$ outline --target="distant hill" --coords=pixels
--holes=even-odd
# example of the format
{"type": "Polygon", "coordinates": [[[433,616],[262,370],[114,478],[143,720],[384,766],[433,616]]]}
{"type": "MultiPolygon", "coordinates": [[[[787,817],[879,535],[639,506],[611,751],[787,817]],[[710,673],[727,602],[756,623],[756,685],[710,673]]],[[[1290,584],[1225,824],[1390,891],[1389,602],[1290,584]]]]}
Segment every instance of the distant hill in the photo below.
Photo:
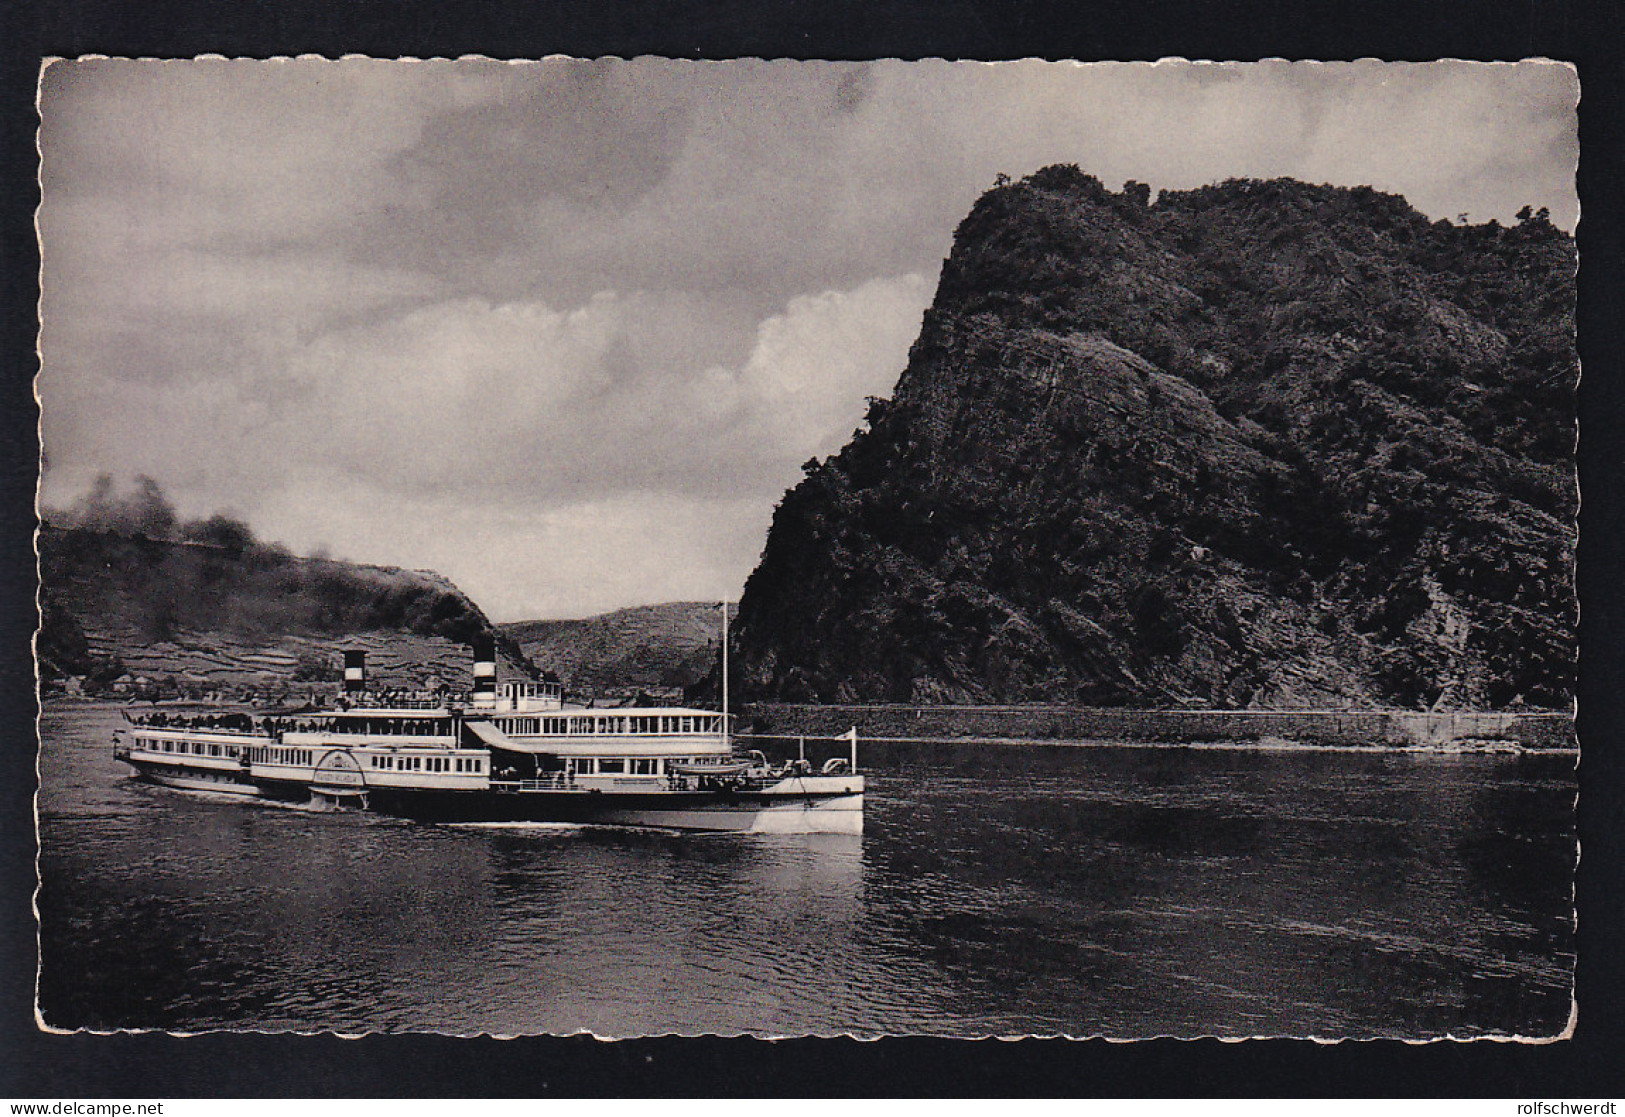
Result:
{"type": "Polygon", "coordinates": [[[688,687],[711,671],[718,655],[719,617],[715,602],[680,602],[629,608],[576,620],[536,620],[499,624],[496,629],[537,665],[558,674],[571,692],[605,694],[641,689],[668,691],[688,687]]]}
{"type": "MultiPolygon", "coordinates": [[[[227,690],[260,692],[327,688],[340,677],[343,649],[368,650],[369,678],[378,686],[414,688],[435,679],[454,689],[467,689],[471,676],[470,640],[494,629],[479,608],[449,581],[434,573],[295,556],[278,547],[256,543],[245,529],[213,539],[154,538],[130,528],[62,527],[47,524],[39,533],[42,623],[36,660],[47,685],[74,677],[94,692],[122,679],[170,694],[227,690]]],[[[498,639],[506,673],[526,671],[521,652],[498,639]]]]}
{"type": "Polygon", "coordinates": [[[1513,225],[1431,222],[1398,196],[1289,181],[1238,181],[1157,196],[1134,182],[1116,194],[1074,166],[1054,166],[987,192],[963,221],[893,398],[872,400],[867,428],[785,494],[739,606],[735,678],[743,697],[755,700],[937,702],[1063,701],[1105,705],[1567,707],[1576,681],[1574,240],[1527,206],[1513,225]]]}

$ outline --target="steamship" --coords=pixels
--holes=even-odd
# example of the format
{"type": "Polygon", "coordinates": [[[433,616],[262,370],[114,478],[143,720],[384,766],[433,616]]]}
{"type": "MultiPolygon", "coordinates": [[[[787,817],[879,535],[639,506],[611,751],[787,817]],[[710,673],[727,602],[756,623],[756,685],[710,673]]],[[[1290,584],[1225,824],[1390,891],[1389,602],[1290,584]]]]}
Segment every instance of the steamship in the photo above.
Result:
{"type": "Polygon", "coordinates": [[[773,765],[758,751],[736,751],[727,713],[680,707],[587,708],[565,704],[560,683],[498,679],[494,641],[486,635],[475,640],[473,686],[467,697],[452,699],[424,694],[376,693],[369,689],[364,651],[346,651],[343,693],[330,709],[257,717],[246,713],[125,715],[127,723],[114,734],[114,756],[147,780],[170,786],[335,808],[352,807],[430,822],[506,823],[529,822],[625,825],[683,829],[793,833],[862,833],[864,779],[858,770],[856,729],[845,737],[842,751],[817,767],[803,756],[773,765]]]}

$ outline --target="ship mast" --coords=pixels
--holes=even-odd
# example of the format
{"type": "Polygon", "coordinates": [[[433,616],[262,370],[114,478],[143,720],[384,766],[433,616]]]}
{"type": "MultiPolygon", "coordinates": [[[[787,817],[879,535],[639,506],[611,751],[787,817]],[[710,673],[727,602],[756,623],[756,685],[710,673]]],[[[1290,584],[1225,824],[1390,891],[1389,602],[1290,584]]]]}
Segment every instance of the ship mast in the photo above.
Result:
{"type": "Polygon", "coordinates": [[[727,602],[725,600],[719,604],[721,615],[721,678],[722,724],[723,736],[725,745],[731,748],[729,716],[728,671],[728,619],[727,602]]]}

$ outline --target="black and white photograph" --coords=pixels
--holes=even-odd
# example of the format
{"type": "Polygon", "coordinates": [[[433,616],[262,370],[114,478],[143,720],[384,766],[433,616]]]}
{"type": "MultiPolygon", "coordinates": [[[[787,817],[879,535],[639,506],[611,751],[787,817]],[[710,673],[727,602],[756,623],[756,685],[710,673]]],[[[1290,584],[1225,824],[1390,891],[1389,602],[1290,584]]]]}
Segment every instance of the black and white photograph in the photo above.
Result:
{"type": "Polygon", "coordinates": [[[1578,72],[1565,62],[702,61],[661,57],[419,60],[56,58],[39,70],[38,915],[37,1027],[49,1033],[432,1033],[445,1036],[1456,1039],[1561,1041],[1575,1030],[1576,706],[1578,72]]]}

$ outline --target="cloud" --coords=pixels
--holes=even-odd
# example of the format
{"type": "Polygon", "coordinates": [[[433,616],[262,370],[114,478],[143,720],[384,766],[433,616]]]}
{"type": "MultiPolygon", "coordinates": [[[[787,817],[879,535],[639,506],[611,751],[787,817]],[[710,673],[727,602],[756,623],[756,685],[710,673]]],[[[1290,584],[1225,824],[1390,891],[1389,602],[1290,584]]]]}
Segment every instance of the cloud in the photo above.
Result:
{"type": "Polygon", "coordinates": [[[265,535],[305,547],[324,541],[356,558],[442,568],[502,616],[736,590],[760,548],[770,508],[806,458],[835,452],[861,420],[865,396],[890,394],[958,221],[995,177],[1073,161],[1114,186],[1129,178],[1177,190],[1233,176],[1289,176],[1399,191],[1432,217],[1508,218],[1525,203],[1574,222],[1574,72],[1560,65],[879,63],[596,61],[402,63],[346,60],[54,63],[42,79],[43,410],[46,503],[69,504],[100,471],[157,477],[188,517],[235,507],[265,535]],[[592,592],[559,588],[579,576],[592,592]]]}
{"type": "Polygon", "coordinates": [[[844,445],[866,408],[866,396],[888,396],[903,367],[931,294],[931,286],[919,272],[872,281],[849,292],[829,291],[792,300],[785,312],[767,319],[758,329],[756,345],[738,378],[749,401],[748,412],[736,426],[736,434],[771,449],[777,463],[800,462],[813,455],[826,456],[844,445]]]}
{"type": "Polygon", "coordinates": [[[601,292],[577,308],[561,312],[537,302],[500,304],[470,299],[428,306],[387,322],[324,335],[291,357],[288,395],[301,401],[282,416],[273,433],[284,457],[324,464],[396,492],[476,490],[505,498],[520,494],[537,506],[625,491],[702,493],[775,492],[807,455],[837,450],[862,415],[864,396],[888,392],[900,372],[929,294],[924,277],[914,274],[794,299],[783,311],[758,323],[749,356],[736,367],[704,362],[712,336],[740,328],[732,308],[687,295],[601,292]]]}
{"type": "MultiPolygon", "coordinates": [[[[578,307],[558,311],[543,304],[453,300],[320,335],[285,352],[279,371],[259,377],[65,378],[56,394],[46,447],[92,443],[174,486],[188,515],[213,511],[197,492],[230,492],[230,503],[265,535],[304,549],[324,543],[352,556],[407,566],[436,565],[460,583],[490,584],[499,554],[514,585],[546,585],[548,601],[595,600],[557,582],[559,570],[598,561],[566,555],[559,548],[678,532],[685,547],[714,551],[684,555],[677,586],[711,597],[741,583],[758,553],[771,506],[810,456],[834,453],[862,420],[866,396],[888,393],[902,368],[931,290],[918,273],[797,298],[760,322],[746,322],[735,308],[686,295],[602,292],[578,307]],[[474,534],[442,541],[431,564],[423,524],[433,523],[437,535],[467,516],[474,534]],[[546,558],[543,582],[518,570],[523,554],[546,558]],[[617,508],[637,521],[616,529],[605,518],[617,508]],[[739,344],[717,347],[714,337],[730,331],[743,335],[739,344]]],[[[85,486],[99,463],[86,460],[55,493],[59,505],[85,486]]],[[[644,571],[648,564],[616,549],[615,569],[644,571]]]]}
{"type": "Polygon", "coordinates": [[[636,492],[548,507],[496,502],[475,505],[459,496],[413,496],[389,503],[389,515],[381,517],[376,494],[362,483],[328,487],[319,503],[287,491],[261,506],[255,518],[263,536],[287,539],[308,533],[313,545],[324,543],[338,556],[437,571],[450,578],[496,620],[538,616],[586,616],[636,602],[733,598],[758,559],[771,508],[754,499],[731,501],[636,492]]]}

